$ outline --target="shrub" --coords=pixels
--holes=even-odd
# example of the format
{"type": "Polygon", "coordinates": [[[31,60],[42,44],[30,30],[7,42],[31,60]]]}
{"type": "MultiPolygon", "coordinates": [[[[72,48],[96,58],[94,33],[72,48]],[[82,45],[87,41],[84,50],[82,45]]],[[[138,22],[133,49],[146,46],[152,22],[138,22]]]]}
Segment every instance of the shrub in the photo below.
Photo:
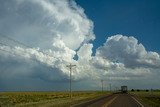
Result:
{"type": "Polygon", "coordinates": [[[137,93],[138,92],[141,90],[137,89],[137,93]]]}

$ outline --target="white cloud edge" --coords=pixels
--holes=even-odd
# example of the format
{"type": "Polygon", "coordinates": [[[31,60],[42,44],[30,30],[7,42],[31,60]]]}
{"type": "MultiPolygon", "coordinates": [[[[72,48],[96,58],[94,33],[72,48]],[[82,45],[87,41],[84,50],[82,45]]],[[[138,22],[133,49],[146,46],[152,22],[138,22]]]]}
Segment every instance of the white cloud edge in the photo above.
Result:
{"type": "MultiPolygon", "coordinates": [[[[70,20],[74,27],[76,27],[75,33],[79,34],[78,37],[74,35],[68,36],[66,37],[70,39],[71,43],[66,42],[66,38],[63,34],[65,33],[60,28],[56,36],[54,36],[52,41],[53,43],[53,49],[51,50],[44,50],[44,54],[35,48],[29,48],[31,49],[23,48],[18,46],[13,48],[5,46],[1,46],[0,48],[10,52],[11,53],[13,53],[18,56],[18,57],[23,55],[24,58],[29,58],[33,59],[50,66],[54,68],[54,67],[60,69],[60,70],[62,74],[67,74],[64,76],[69,76],[69,71],[66,67],[66,64],[72,63],[77,65],[73,74],[74,79],[91,78],[105,78],[107,77],[107,73],[109,73],[113,74],[114,79],[118,78],[123,79],[123,76],[127,77],[127,79],[130,79],[129,75],[138,76],[142,76],[142,77],[150,74],[155,69],[159,69],[160,65],[159,66],[160,58],[160,57],[158,53],[154,52],[150,52],[146,51],[146,50],[142,44],[139,44],[137,39],[133,37],[129,37],[121,35],[117,35],[109,37],[104,45],[98,48],[95,56],[92,56],[92,51],[93,45],[92,43],[88,43],[88,41],[93,40],[94,40],[95,37],[92,30],[93,30],[93,22],[87,18],[88,17],[84,14],[84,10],[75,4],[72,6],[76,6],[76,10],[71,10],[68,6],[67,2],[63,4],[64,1],[60,1],[59,3],[64,5],[65,9],[67,9],[69,13],[68,18],[65,20],[70,20]],[[111,49],[115,51],[114,53],[117,53],[115,49],[119,49],[123,48],[122,43],[125,42],[128,47],[125,47],[121,54],[112,54],[110,53],[111,49]],[[109,49],[108,47],[113,45],[114,44],[109,44],[109,42],[118,43],[120,44],[113,48],[109,49]],[[74,60],[73,58],[76,54],[75,49],[76,49],[78,48],[80,49],[76,52],[79,58],[78,60],[74,60]],[[130,55],[135,57],[134,61],[129,62],[128,57],[129,59],[130,55]],[[116,71],[120,71],[117,73],[123,74],[122,77],[116,77],[116,71]],[[124,72],[125,71],[131,71],[133,72],[129,72],[128,77],[127,76],[124,72]],[[107,57],[103,54],[99,54],[102,52],[107,53],[107,57]],[[126,59],[125,56],[120,56],[124,54],[128,55],[126,59]],[[109,70],[109,72],[104,71],[107,67],[109,70]],[[72,16],[77,17],[77,19],[72,19],[72,16]],[[87,27],[86,25],[83,29],[84,23],[86,23],[87,27]],[[87,34],[91,35],[88,38],[87,34]],[[116,63],[117,57],[119,62],[117,62],[116,63]],[[132,65],[127,65],[127,63],[131,64],[132,65]],[[136,65],[140,63],[140,66],[136,65]],[[73,46],[71,45],[72,43],[73,41],[73,46]],[[131,47],[134,46],[134,48],[131,47]],[[82,30],[79,29],[81,28],[82,30]],[[85,36],[82,35],[84,34],[85,36]],[[80,39],[75,39],[78,38],[80,39]],[[56,51],[53,50],[55,49],[56,51]]],[[[57,6],[45,1],[37,1],[39,0],[33,2],[37,3],[37,4],[42,6],[49,15],[54,16],[54,14],[55,14],[55,17],[58,21],[59,25],[60,23],[65,24],[63,21],[64,21],[66,17],[61,17],[64,15],[65,11],[62,10],[62,14],[57,13],[53,13],[52,12],[54,6],[57,6]]],[[[54,7],[58,9],[60,7],[54,7]]],[[[23,3],[23,1],[20,2],[23,3]]],[[[32,2],[34,1],[29,1],[32,2]]]]}

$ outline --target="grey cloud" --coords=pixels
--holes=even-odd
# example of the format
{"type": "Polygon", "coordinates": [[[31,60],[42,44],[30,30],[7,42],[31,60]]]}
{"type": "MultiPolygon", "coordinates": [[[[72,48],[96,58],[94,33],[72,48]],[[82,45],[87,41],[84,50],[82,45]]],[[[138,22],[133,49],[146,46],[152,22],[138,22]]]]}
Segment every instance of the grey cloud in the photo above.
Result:
{"type": "MultiPolygon", "coordinates": [[[[130,83],[134,80],[140,80],[143,82],[148,78],[155,79],[151,76],[157,77],[158,71],[160,67],[160,56],[155,52],[151,52],[147,51],[143,45],[139,43],[137,39],[133,37],[129,37],[121,35],[117,35],[109,37],[104,45],[98,48],[94,57],[93,54],[92,49],[94,46],[90,41],[94,40],[95,36],[93,32],[93,23],[84,13],[84,9],[77,5],[74,0],[5,0],[1,0],[0,4],[0,65],[1,65],[0,70],[1,75],[0,76],[1,87],[5,90],[10,89],[16,90],[16,87],[23,87],[23,90],[28,89],[32,86],[32,89],[43,89],[41,86],[41,82],[43,85],[45,90],[49,90],[61,88],[63,89],[67,89],[67,83],[69,76],[69,69],[65,66],[70,63],[77,65],[73,70],[73,79],[75,83],[75,89],[84,89],[78,85],[83,85],[88,90],[90,86],[95,89],[100,86],[100,79],[105,79],[114,84],[128,83],[124,81],[126,80],[130,83]],[[73,59],[76,54],[79,60],[73,59]],[[19,40],[24,44],[18,43],[19,40]],[[23,82],[27,84],[25,86],[23,82]],[[14,83],[11,86],[10,83],[14,83]],[[48,85],[54,85],[52,86],[46,86],[48,85]],[[23,46],[25,44],[28,46],[23,46]]],[[[154,83],[158,85],[158,82],[154,83]]]]}

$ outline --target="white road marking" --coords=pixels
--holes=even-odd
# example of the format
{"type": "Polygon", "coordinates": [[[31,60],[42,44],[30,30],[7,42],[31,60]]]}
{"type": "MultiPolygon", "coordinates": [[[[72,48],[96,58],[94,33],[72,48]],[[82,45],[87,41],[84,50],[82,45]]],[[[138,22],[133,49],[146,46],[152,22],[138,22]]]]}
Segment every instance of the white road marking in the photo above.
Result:
{"type": "Polygon", "coordinates": [[[117,97],[118,96],[115,97],[108,102],[101,107],[106,107],[112,103],[117,97]]]}
{"type": "Polygon", "coordinates": [[[138,100],[133,97],[132,98],[142,107],[144,107],[138,100]]]}

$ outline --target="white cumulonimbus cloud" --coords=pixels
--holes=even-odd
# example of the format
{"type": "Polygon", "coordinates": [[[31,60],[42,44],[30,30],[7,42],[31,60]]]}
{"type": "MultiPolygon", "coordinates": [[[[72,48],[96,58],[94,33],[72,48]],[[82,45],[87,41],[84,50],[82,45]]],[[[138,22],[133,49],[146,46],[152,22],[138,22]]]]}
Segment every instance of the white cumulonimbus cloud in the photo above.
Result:
{"type": "MultiPolygon", "coordinates": [[[[84,44],[95,39],[95,35],[93,33],[93,24],[91,20],[89,20],[85,14],[83,9],[74,2],[76,1],[68,0],[52,0],[54,1],[46,0],[27,0],[29,1],[23,0],[13,0],[9,1],[8,0],[1,2],[1,8],[4,10],[0,13],[3,17],[0,18],[0,33],[5,34],[10,38],[14,38],[16,41],[11,40],[5,37],[1,36],[1,40],[2,44],[1,49],[6,51],[15,56],[27,58],[34,60],[36,60],[53,68],[57,68],[59,73],[60,72],[63,74],[69,75],[69,69],[66,69],[66,65],[70,63],[75,63],[77,62],[73,59],[76,54],[76,50],[84,44]],[[17,43],[17,41],[20,41],[25,44],[31,47],[25,47],[21,44],[17,43]],[[30,48],[34,46],[36,48],[30,48]]],[[[46,74],[50,72],[46,72],[46,74]]]]}
{"type": "Polygon", "coordinates": [[[137,42],[139,41],[135,38],[131,36],[132,37],[129,37],[121,35],[117,35],[109,37],[104,45],[98,48],[96,52],[96,56],[100,56],[104,57],[113,62],[120,62],[124,64],[126,66],[124,67],[133,68],[141,67],[152,68],[160,68],[160,57],[158,53],[154,52],[147,52],[144,46],[140,43],[137,42]]]}
{"type": "Polygon", "coordinates": [[[139,77],[146,78],[150,75],[156,71],[156,74],[160,66],[160,55],[155,52],[148,52],[142,44],[138,43],[137,39],[131,36],[116,35],[108,38],[105,43],[96,50],[96,54],[93,56],[92,48],[95,46],[90,42],[96,38],[93,32],[93,22],[87,18],[82,8],[76,4],[75,0],[26,0],[4,0],[6,1],[1,1],[0,6],[1,11],[0,12],[0,33],[1,33],[0,38],[0,63],[5,66],[0,68],[1,75],[0,78],[1,79],[5,77],[11,78],[15,78],[20,76],[25,77],[39,78],[48,81],[66,81],[69,77],[69,69],[65,66],[71,63],[76,65],[76,67],[73,67],[73,79],[76,81],[84,79],[90,79],[90,81],[94,81],[97,79],[107,78],[107,80],[127,80],[138,79],[139,77]],[[27,46],[23,45],[27,43],[27,46]],[[21,41],[22,43],[17,42],[21,41]]]}

